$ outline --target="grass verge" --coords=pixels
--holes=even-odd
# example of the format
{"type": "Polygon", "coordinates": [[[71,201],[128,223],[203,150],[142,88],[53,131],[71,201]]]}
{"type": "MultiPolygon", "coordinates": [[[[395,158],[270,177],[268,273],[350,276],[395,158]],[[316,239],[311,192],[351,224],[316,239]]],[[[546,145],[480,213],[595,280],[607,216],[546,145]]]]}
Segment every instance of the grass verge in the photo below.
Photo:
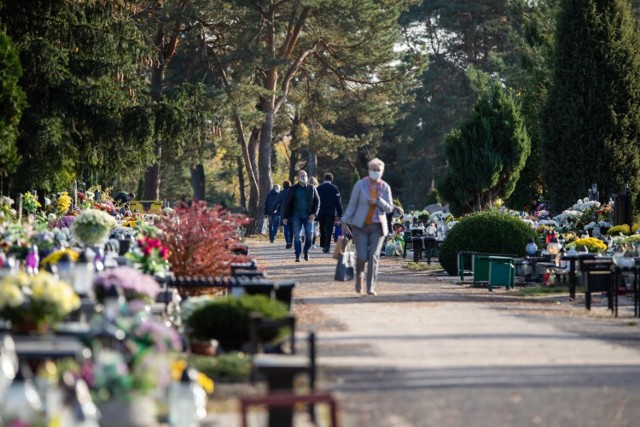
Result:
{"type": "MultiPolygon", "coordinates": [[[[530,287],[524,287],[518,290],[514,295],[521,296],[541,296],[559,294],[569,294],[569,288],[567,285],[553,286],[537,285],[530,287]]],[[[584,289],[580,287],[576,287],[576,293],[584,292],[584,289]]]]}
{"type": "Polygon", "coordinates": [[[440,265],[435,263],[430,265],[424,262],[408,262],[403,264],[403,268],[404,268],[410,271],[431,271],[444,270],[440,265]]]}

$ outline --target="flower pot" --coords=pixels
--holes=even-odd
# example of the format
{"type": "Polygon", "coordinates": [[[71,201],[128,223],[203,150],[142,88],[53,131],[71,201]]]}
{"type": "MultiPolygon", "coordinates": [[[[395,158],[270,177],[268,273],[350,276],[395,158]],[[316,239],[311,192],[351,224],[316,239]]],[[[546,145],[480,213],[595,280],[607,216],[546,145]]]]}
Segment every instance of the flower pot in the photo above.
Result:
{"type": "Polygon", "coordinates": [[[218,346],[217,342],[214,339],[209,341],[193,341],[189,342],[189,346],[191,353],[201,355],[211,356],[215,356],[217,352],[218,346]]]}
{"type": "Polygon", "coordinates": [[[26,335],[27,334],[38,334],[43,335],[49,333],[50,329],[50,324],[45,321],[36,321],[30,317],[23,317],[22,319],[11,321],[11,329],[13,333],[26,335]]]}
{"type": "Polygon", "coordinates": [[[156,403],[152,396],[144,395],[137,393],[133,393],[126,399],[116,398],[97,404],[101,414],[100,427],[158,427],[156,403]]]}

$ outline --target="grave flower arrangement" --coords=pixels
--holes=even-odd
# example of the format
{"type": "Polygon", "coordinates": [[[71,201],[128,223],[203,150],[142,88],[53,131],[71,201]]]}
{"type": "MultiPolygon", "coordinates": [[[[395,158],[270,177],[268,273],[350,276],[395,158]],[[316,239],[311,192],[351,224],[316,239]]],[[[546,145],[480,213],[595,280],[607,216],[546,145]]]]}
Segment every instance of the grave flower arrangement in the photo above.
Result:
{"type": "Polygon", "coordinates": [[[105,212],[94,209],[88,209],[81,212],[74,220],[71,226],[71,234],[86,246],[93,246],[105,240],[116,224],[114,217],[105,212]]]}
{"type": "Polygon", "coordinates": [[[23,195],[23,208],[28,214],[32,214],[36,212],[38,208],[42,207],[41,206],[41,205],[38,201],[37,197],[30,192],[28,192],[23,195]]]}
{"type": "Polygon", "coordinates": [[[63,214],[67,213],[72,206],[72,199],[69,194],[65,191],[58,196],[56,206],[59,213],[63,214]]]}
{"type": "Polygon", "coordinates": [[[106,270],[98,275],[93,282],[95,294],[97,299],[102,302],[104,298],[105,291],[113,287],[121,290],[127,301],[140,300],[147,302],[152,302],[160,291],[160,287],[156,281],[150,276],[141,272],[134,268],[125,266],[122,266],[106,270]]]}
{"type": "Polygon", "coordinates": [[[165,246],[163,244],[160,239],[142,235],[137,241],[137,249],[132,252],[127,254],[127,257],[133,261],[135,266],[145,273],[152,275],[163,272],[168,270],[169,266],[169,249],[165,246]]]}
{"type": "Polygon", "coordinates": [[[41,332],[51,325],[55,325],[80,306],[80,299],[75,293],[71,285],[58,280],[52,275],[44,271],[34,276],[28,276],[24,273],[8,276],[0,283],[0,317],[11,321],[13,329],[24,331],[33,330],[41,332]]]}

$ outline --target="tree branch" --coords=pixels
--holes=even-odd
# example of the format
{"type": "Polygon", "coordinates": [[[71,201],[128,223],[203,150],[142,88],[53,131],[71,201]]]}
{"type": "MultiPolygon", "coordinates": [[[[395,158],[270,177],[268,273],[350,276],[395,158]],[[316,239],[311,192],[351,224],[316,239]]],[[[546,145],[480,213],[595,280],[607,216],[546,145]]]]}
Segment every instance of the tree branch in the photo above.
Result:
{"type": "Polygon", "coordinates": [[[291,66],[287,72],[283,80],[282,85],[282,93],[280,97],[276,101],[274,109],[274,113],[278,113],[277,112],[284,102],[289,93],[291,81],[298,70],[306,58],[310,55],[315,52],[315,45],[314,47],[305,51],[301,53],[291,66]]]}
{"type": "Polygon", "coordinates": [[[301,13],[293,30],[291,37],[286,40],[286,44],[283,44],[280,50],[280,56],[283,58],[290,58],[295,48],[307,19],[309,18],[312,12],[312,7],[305,7],[301,13]]]}

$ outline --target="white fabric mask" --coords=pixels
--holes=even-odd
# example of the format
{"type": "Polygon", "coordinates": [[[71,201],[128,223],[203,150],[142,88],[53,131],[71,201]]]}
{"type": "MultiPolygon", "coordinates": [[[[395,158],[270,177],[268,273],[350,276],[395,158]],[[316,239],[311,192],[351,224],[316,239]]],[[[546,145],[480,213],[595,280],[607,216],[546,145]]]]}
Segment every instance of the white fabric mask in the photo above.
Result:
{"type": "Polygon", "coordinates": [[[369,176],[371,179],[376,181],[380,179],[382,175],[382,172],[380,171],[369,171],[369,176]]]}
{"type": "Polygon", "coordinates": [[[299,183],[303,185],[305,185],[307,182],[308,178],[305,176],[303,176],[299,178],[299,183]]]}

